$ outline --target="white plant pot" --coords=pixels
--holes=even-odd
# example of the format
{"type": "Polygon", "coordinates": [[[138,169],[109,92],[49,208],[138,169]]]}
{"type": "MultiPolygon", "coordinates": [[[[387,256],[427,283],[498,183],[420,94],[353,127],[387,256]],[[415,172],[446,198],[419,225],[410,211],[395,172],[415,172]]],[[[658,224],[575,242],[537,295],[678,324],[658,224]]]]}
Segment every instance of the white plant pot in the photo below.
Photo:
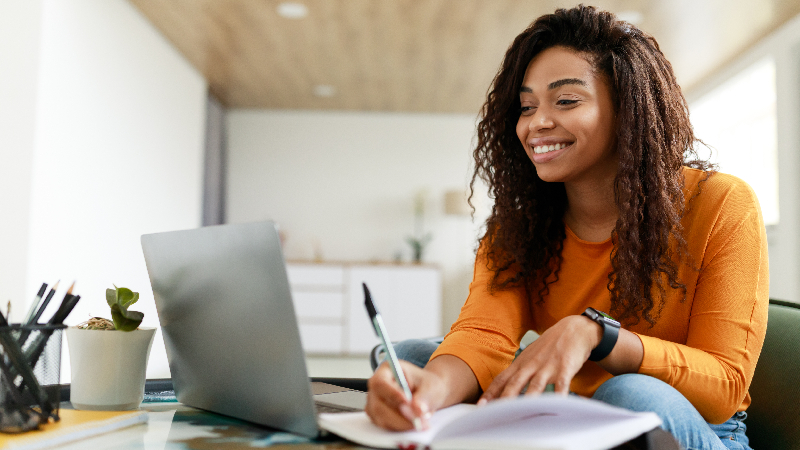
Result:
{"type": "Polygon", "coordinates": [[[74,408],[85,410],[128,410],[138,408],[143,400],[147,363],[155,332],[155,328],[140,329],[128,332],[112,330],[87,330],[71,327],[66,329],[71,369],[71,377],[70,400],[74,408]]]}

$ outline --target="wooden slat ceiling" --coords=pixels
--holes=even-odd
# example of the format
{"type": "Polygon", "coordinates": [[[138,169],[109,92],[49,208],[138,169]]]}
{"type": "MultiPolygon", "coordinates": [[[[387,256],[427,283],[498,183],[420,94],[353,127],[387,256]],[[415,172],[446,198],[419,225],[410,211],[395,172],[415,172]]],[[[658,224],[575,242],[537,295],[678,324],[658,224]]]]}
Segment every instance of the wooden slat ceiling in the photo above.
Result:
{"type": "MultiPolygon", "coordinates": [[[[547,0],[300,0],[309,10],[307,18],[287,20],[276,13],[280,0],[130,0],[206,78],[212,93],[230,108],[306,109],[405,112],[477,113],[504,53],[514,37],[538,16],[575,3],[547,0]],[[330,97],[315,96],[314,87],[320,85],[334,86],[336,93],[330,97]]],[[[639,27],[654,35],[672,63],[684,91],[690,88],[800,12],[800,0],[604,0],[594,4],[616,13],[636,11],[641,17],[639,27]]]]}

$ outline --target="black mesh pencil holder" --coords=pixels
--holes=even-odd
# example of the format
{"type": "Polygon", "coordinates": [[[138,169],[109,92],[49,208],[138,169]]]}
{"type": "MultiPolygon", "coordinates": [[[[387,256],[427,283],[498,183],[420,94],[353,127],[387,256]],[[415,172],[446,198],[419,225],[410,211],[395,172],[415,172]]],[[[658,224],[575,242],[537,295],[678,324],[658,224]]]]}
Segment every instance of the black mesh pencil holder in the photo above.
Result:
{"type": "Polygon", "coordinates": [[[15,433],[34,429],[50,420],[59,421],[60,387],[60,366],[63,331],[67,325],[13,325],[0,328],[0,432],[15,433]]]}

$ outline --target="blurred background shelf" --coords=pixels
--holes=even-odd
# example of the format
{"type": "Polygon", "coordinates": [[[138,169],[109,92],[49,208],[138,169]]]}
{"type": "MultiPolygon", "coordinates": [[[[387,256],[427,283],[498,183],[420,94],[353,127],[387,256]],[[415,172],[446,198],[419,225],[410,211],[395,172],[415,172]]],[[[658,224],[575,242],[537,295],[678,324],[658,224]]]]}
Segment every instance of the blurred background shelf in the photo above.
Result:
{"type": "Polygon", "coordinates": [[[384,320],[392,340],[398,340],[436,336],[441,334],[442,289],[440,270],[434,265],[289,262],[287,269],[302,341],[307,354],[320,356],[339,355],[360,355],[369,370],[365,356],[378,342],[364,307],[362,282],[367,283],[384,320]]]}

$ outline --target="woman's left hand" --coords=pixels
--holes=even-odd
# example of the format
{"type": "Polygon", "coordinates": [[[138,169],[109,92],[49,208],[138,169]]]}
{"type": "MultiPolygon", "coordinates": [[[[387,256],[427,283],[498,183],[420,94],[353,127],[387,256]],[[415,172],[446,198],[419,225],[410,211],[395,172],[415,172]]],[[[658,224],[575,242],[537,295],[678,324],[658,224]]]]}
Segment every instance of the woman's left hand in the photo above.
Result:
{"type": "Polygon", "coordinates": [[[573,315],[564,318],[548,329],[538,338],[524,349],[511,365],[497,376],[479,400],[479,404],[498,398],[519,396],[527,384],[525,395],[537,395],[543,392],[548,384],[554,384],[555,392],[567,395],[571,380],[587,360],[591,352],[599,343],[602,337],[602,328],[585,316],[573,315]]]}

